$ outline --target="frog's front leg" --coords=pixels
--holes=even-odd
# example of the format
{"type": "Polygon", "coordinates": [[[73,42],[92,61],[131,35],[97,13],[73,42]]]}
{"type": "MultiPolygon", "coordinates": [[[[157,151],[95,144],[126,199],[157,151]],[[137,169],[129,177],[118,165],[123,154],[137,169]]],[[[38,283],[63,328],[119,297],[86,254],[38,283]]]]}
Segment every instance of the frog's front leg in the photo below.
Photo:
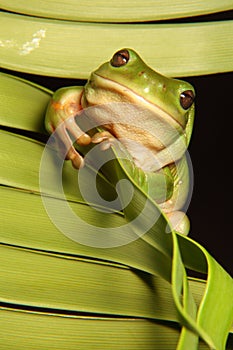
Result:
{"type": "Polygon", "coordinates": [[[67,88],[62,88],[56,91],[53,96],[48,106],[45,119],[45,125],[47,130],[52,134],[56,129],[56,135],[58,138],[58,144],[62,143],[65,148],[66,158],[71,160],[74,167],[77,168],[81,168],[84,164],[83,158],[74,147],[69,132],[74,136],[76,142],[80,145],[88,145],[91,141],[91,137],[80,129],[75,120],[75,118],[82,109],[81,100],[83,89],[82,87],[69,87],[67,88]]]}

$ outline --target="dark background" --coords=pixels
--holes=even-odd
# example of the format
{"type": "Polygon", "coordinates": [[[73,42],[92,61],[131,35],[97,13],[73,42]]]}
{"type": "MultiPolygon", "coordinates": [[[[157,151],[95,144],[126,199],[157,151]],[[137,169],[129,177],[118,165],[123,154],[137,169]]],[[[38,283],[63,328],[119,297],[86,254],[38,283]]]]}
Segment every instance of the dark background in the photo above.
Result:
{"type": "Polygon", "coordinates": [[[233,275],[233,235],[232,222],[233,216],[232,207],[233,185],[232,153],[233,129],[232,124],[233,114],[232,110],[233,98],[233,73],[228,73],[191,78],[187,78],[195,87],[197,92],[196,105],[196,114],[193,134],[189,150],[191,156],[194,172],[194,190],[188,213],[191,220],[191,232],[190,236],[203,245],[230,274],[233,275]]]}

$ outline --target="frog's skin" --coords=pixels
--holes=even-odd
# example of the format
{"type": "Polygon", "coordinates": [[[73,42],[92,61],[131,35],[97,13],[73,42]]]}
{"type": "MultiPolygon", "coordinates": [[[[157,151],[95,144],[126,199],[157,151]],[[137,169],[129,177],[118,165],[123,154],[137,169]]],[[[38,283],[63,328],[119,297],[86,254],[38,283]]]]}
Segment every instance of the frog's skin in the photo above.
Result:
{"type": "Polygon", "coordinates": [[[187,166],[184,156],[184,152],[189,143],[192,131],[194,112],[194,99],[195,93],[193,87],[187,82],[166,77],[156,72],[146,65],[136,52],[130,49],[122,49],[114,54],[111,60],[105,63],[92,73],[89,80],[84,87],[77,86],[62,88],[55,92],[48,106],[45,121],[46,129],[51,133],[57,128],[59,137],[67,151],[66,158],[71,160],[74,167],[78,169],[84,165],[84,161],[82,157],[74,147],[69,134],[73,135],[78,145],[83,146],[108,140],[112,138],[120,139],[131,155],[136,166],[140,168],[156,183],[156,176],[152,176],[164,169],[169,173],[168,180],[172,186],[172,191],[167,199],[159,204],[170,220],[172,226],[181,233],[187,234],[189,229],[189,222],[186,216],[180,211],[186,199],[189,185],[187,166]],[[119,107],[113,112],[92,114],[99,126],[103,126],[104,131],[97,131],[92,137],[78,126],[78,114],[85,108],[95,106],[111,106],[111,104],[119,106],[133,106],[129,114],[126,108],[123,113],[119,107]],[[177,172],[177,164],[182,169],[177,172]],[[156,158],[159,162],[159,167],[155,160],[156,158]]]}

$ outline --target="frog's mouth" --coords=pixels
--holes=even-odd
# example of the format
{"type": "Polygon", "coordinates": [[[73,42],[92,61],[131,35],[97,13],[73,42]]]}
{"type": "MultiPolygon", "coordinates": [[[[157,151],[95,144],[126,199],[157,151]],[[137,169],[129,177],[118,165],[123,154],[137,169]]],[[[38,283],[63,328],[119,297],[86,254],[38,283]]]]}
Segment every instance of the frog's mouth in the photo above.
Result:
{"type": "Polygon", "coordinates": [[[186,125],[185,120],[182,124],[170,114],[163,110],[162,108],[151,101],[140,95],[126,86],[120,83],[114,81],[107,77],[102,76],[95,72],[91,75],[91,79],[98,87],[115,93],[122,96],[122,101],[131,103],[142,107],[153,112],[156,115],[163,121],[165,121],[170,125],[181,132],[185,132],[184,131],[186,125]]]}

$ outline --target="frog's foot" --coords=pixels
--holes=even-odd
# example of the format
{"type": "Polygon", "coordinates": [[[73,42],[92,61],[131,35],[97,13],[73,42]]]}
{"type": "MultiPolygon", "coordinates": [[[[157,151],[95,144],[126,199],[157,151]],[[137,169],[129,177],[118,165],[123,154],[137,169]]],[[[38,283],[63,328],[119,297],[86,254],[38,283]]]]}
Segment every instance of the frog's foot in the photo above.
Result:
{"type": "Polygon", "coordinates": [[[72,164],[74,168],[78,169],[84,166],[84,160],[83,158],[75,148],[73,145],[73,143],[69,133],[75,138],[75,142],[80,145],[83,146],[90,144],[91,140],[91,137],[87,134],[82,131],[76,123],[74,117],[70,117],[62,122],[56,130],[56,133],[58,137],[59,143],[61,140],[61,142],[63,146],[63,152],[65,147],[65,149],[66,159],[71,160],[72,164]]]}
{"type": "Polygon", "coordinates": [[[184,235],[188,235],[190,227],[190,223],[188,218],[186,214],[184,212],[180,211],[176,211],[165,214],[168,216],[169,222],[171,226],[173,229],[174,230],[184,235]]]}
{"type": "Polygon", "coordinates": [[[114,142],[114,138],[110,132],[106,131],[100,131],[102,132],[97,132],[92,138],[92,143],[99,144],[97,143],[102,143],[101,148],[103,151],[108,149],[112,146],[114,142]]]}

